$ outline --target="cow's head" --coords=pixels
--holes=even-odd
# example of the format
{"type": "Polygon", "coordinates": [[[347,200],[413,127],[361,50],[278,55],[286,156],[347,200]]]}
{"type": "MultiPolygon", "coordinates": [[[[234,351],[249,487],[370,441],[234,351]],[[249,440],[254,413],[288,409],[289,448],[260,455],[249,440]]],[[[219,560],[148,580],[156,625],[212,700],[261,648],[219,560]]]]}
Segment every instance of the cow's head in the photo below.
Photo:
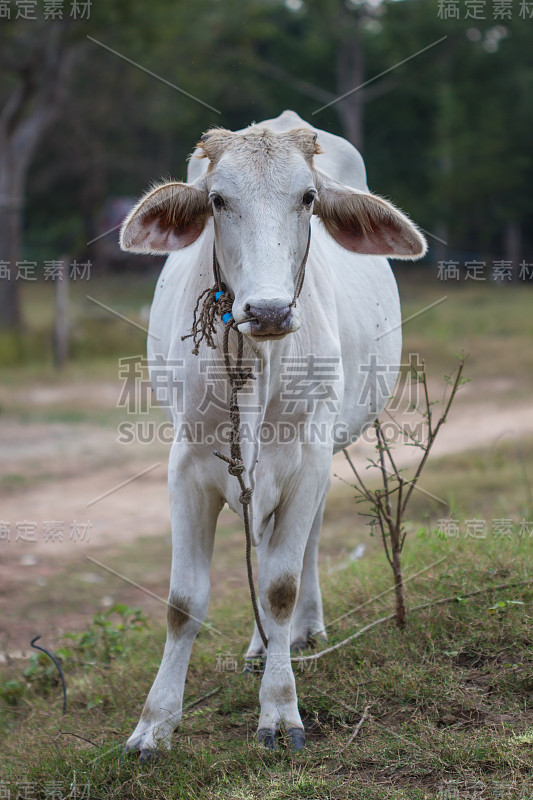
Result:
{"type": "Polygon", "coordinates": [[[154,187],[144,196],[125,221],[121,233],[121,248],[140,253],[167,253],[187,247],[199,237],[210,217],[214,218],[216,250],[224,281],[234,296],[233,315],[242,333],[265,339],[279,338],[300,328],[299,311],[293,304],[296,283],[307,246],[311,214],[316,214],[334,239],[343,247],[353,252],[416,260],[426,252],[425,240],[410,220],[383,198],[336,183],[313,166],[313,157],[319,150],[315,131],[303,127],[278,134],[258,127],[242,134],[215,128],[204,135],[199,145],[209,164],[207,172],[192,184],[173,182],[154,187]]]}

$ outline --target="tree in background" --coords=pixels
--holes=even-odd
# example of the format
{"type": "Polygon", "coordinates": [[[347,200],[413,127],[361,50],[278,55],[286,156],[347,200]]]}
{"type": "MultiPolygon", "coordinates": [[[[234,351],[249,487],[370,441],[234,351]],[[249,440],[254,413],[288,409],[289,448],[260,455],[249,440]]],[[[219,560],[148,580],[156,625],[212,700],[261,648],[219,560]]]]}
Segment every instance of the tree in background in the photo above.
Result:
{"type": "MultiPolygon", "coordinates": [[[[3,19],[0,31],[0,64],[2,71],[0,90],[0,261],[4,262],[5,269],[0,279],[0,328],[18,329],[21,323],[16,264],[23,256],[23,216],[28,190],[28,172],[35,155],[42,145],[45,134],[64,112],[67,118],[72,109],[66,102],[76,59],[86,47],[86,36],[113,23],[124,23],[117,28],[125,39],[135,34],[142,21],[141,2],[120,0],[114,6],[91,16],[82,11],[83,3],[79,4],[79,18],[63,10],[61,19],[46,19],[42,9],[40,19],[34,10],[29,18],[16,12],[3,19]]],[[[57,137],[60,145],[55,151],[53,161],[55,167],[62,168],[61,137],[57,137]]],[[[46,204],[52,215],[57,206],[52,196],[46,204]]],[[[150,26],[144,26],[144,36],[149,39],[150,26]]]]}
{"type": "Polygon", "coordinates": [[[15,265],[22,253],[22,218],[29,165],[46,131],[58,116],[64,102],[76,48],[66,42],[68,23],[63,20],[40,24],[20,19],[3,27],[0,43],[0,62],[9,74],[9,88],[0,115],[0,257],[9,263],[7,272],[0,282],[0,325],[10,328],[19,327],[20,318],[15,265]]]}
{"type": "MultiPolygon", "coordinates": [[[[139,194],[149,181],[165,174],[183,178],[186,158],[200,133],[215,123],[234,129],[292,108],[313,124],[349,139],[363,149],[372,190],[393,198],[427,229],[448,242],[447,254],[497,255],[523,252],[530,242],[532,157],[529,131],[533,122],[531,52],[533,25],[514,12],[514,19],[494,22],[488,3],[485,22],[462,19],[439,19],[437,0],[197,0],[192,8],[188,0],[153,0],[148,8],[139,0],[92,5],[91,18],[71,25],[40,24],[41,35],[34,37],[30,22],[3,24],[0,43],[1,56],[15,68],[0,78],[2,207],[0,225],[0,260],[34,256],[53,258],[62,251],[80,255],[97,232],[96,222],[107,197],[139,194]],[[12,157],[13,142],[25,115],[36,110],[47,84],[54,98],[41,104],[47,120],[23,157],[12,157]],[[85,37],[89,36],[183,90],[174,89],[85,37]],[[25,249],[20,246],[21,198],[27,194],[25,249]],[[396,66],[446,35],[447,40],[396,66]],[[83,48],[72,69],[74,49],[83,48]],[[25,179],[31,163],[32,180],[25,179]]],[[[0,316],[4,325],[16,323],[15,289],[4,281],[0,288],[0,316]]]]}

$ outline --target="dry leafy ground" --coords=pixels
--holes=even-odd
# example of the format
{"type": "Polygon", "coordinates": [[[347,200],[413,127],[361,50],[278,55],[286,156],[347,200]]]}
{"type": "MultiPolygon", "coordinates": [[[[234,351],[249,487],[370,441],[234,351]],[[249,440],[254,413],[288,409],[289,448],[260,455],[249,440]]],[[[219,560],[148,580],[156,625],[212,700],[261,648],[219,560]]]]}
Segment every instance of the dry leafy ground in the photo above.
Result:
{"type": "MultiPolygon", "coordinates": [[[[164,634],[164,607],[153,595],[166,598],[170,547],[165,480],[166,445],[117,445],[116,427],[125,411],[114,407],[122,386],[117,377],[117,354],[142,353],[143,335],[119,321],[89,316],[82,294],[73,300],[84,314],[76,328],[77,359],[60,378],[38,358],[7,369],[0,395],[0,430],[5,454],[0,480],[1,520],[37,522],[37,542],[2,542],[2,636],[7,660],[0,673],[3,763],[0,788],[10,783],[15,798],[26,780],[33,797],[61,796],[103,798],[507,798],[533,798],[533,754],[531,586],[513,587],[411,614],[404,635],[388,623],[296,672],[301,711],[308,731],[309,746],[303,754],[269,753],[255,746],[258,679],[240,674],[250,628],[241,526],[227,509],[221,517],[213,565],[213,590],[208,622],[195,644],[186,692],[187,711],[171,753],[150,766],[120,760],[120,747],[134,725],[159,662],[164,634]],[[12,658],[37,634],[61,655],[68,685],[68,714],[61,718],[61,695],[54,666],[47,660],[12,658]],[[87,509],[87,502],[158,461],[161,466],[87,509]],[[64,542],[44,542],[42,523],[53,519],[67,522],[64,542]],[[89,542],[70,540],[68,525],[74,520],[92,523],[89,542]],[[154,594],[149,595],[86,559],[88,554],[154,594]],[[367,706],[369,713],[353,743],[346,745],[367,706]],[[131,613],[139,605],[147,619],[131,613]]],[[[448,300],[405,325],[406,353],[420,352],[426,359],[433,389],[440,397],[440,376],[454,367],[454,355],[460,348],[472,354],[466,370],[473,381],[462,392],[421,486],[446,504],[416,492],[409,516],[405,563],[408,576],[443,558],[408,584],[408,605],[531,578],[533,539],[520,520],[533,521],[530,477],[533,473],[533,414],[529,413],[533,374],[531,299],[528,288],[473,287],[410,279],[401,281],[405,318],[448,293],[448,300]],[[448,515],[459,522],[460,537],[439,535],[439,519],[448,515]],[[486,520],[485,538],[465,537],[473,519],[486,520]],[[510,527],[493,520],[513,520],[510,527]]],[[[330,644],[391,610],[391,594],[372,600],[392,583],[379,542],[371,538],[348,487],[337,482],[330,495],[324,525],[321,568],[330,644]],[[349,553],[364,543],[364,557],[354,562],[349,553]]],[[[92,294],[135,319],[151,288],[139,279],[127,287],[110,282],[91,288],[92,294]]],[[[25,346],[39,357],[50,303],[29,295],[34,331],[25,346]]],[[[399,448],[396,453],[408,466],[411,451],[399,448]]],[[[13,356],[11,342],[0,342],[6,357],[13,356]]],[[[371,446],[358,455],[362,463],[371,446]]]]}

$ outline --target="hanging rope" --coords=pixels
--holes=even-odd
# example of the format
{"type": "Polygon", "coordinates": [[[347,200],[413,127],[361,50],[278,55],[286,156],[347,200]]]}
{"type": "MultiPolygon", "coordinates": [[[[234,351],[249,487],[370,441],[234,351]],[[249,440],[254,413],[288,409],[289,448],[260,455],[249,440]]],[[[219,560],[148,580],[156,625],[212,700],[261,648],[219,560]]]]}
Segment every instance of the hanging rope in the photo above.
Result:
{"type": "MultiPolygon", "coordinates": [[[[245,483],[243,475],[246,471],[242,456],[240,428],[240,411],[238,401],[238,394],[250,379],[255,379],[251,367],[243,367],[244,336],[238,329],[232,314],[233,298],[222,281],[215,245],[213,243],[213,272],[215,285],[203,291],[198,297],[193,314],[193,321],[190,333],[181,337],[182,341],[192,337],[194,346],[191,353],[198,356],[200,343],[204,341],[209,348],[216,349],[215,337],[219,320],[224,323],[223,354],[225,367],[231,390],[230,394],[229,411],[231,425],[230,446],[230,458],[216,450],[213,454],[228,464],[228,473],[237,478],[241,490],[239,501],[242,507],[246,542],[246,564],[251,599],[256,625],[264,645],[267,649],[268,642],[260,616],[255,589],[251,557],[252,535],[249,507],[252,497],[253,489],[245,483]],[[234,366],[231,362],[229,339],[231,329],[237,334],[237,354],[234,366]]],[[[294,307],[302,288],[305,275],[305,268],[310,248],[311,228],[309,234],[305,253],[299,271],[294,296],[290,306],[294,307]]]]}
{"type": "Polygon", "coordinates": [[[230,475],[237,477],[241,491],[239,498],[243,512],[243,520],[245,529],[247,574],[251,600],[256,624],[265,648],[269,645],[260,616],[254,583],[251,557],[252,541],[252,535],[249,506],[252,498],[253,489],[246,485],[243,475],[246,470],[242,457],[240,430],[240,411],[238,403],[238,392],[242,389],[249,379],[255,379],[252,373],[251,367],[243,368],[242,364],[243,350],[243,334],[238,331],[237,357],[235,367],[231,366],[229,351],[229,337],[231,328],[228,323],[224,331],[223,347],[225,366],[231,388],[229,411],[231,425],[230,458],[216,450],[212,452],[216,456],[228,464],[228,471],[230,475]]]}

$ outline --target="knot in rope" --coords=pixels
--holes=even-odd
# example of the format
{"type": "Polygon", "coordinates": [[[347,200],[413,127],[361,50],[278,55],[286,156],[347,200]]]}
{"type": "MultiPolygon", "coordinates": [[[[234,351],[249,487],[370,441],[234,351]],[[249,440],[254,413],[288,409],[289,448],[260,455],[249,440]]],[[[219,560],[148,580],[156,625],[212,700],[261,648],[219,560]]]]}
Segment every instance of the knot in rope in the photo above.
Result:
{"type": "Polygon", "coordinates": [[[233,463],[228,466],[228,473],[231,475],[236,477],[240,475],[245,471],[245,467],[243,463],[233,463]]]}
{"type": "Polygon", "coordinates": [[[241,367],[243,366],[233,367],[227,365],[227,370],[228,376],[235,391],[240,391],[245,385],[249,379],[255,380],[255,377],[252,373],[252,367],[241,367]]]}
{"type": "Polygon", "coordinates": [[[248,488],[244,490],[240,494],[239,498],[239,502],[243,505],[248,505],[251,501],[253,493],[253,489],[252,488],[248,488]]]}

